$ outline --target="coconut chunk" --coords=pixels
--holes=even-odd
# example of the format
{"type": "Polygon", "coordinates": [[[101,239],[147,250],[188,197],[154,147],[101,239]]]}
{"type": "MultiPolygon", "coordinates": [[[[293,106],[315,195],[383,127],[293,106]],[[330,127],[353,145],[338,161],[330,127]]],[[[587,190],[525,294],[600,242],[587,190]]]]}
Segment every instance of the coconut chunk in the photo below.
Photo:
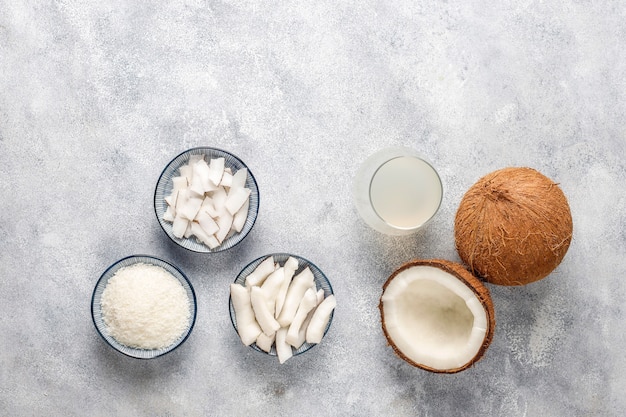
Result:
{"type": "Polygon", "coordinates": [[[298,267],[298,260],[295,258],[290,256],[287,260],[284,265],[284,277],[276,297],[275,310],[275,317],[278,318],[282,310],[289,286],[294,274],[298,267]]]}
{"type": "Polygon", "coordinates": [[[278,359],[280,364],[282,364],[293,356],[293,352],[292,348],[286,341],[287,332],[287,328],[282,328],[276,332],[276,340],[275,342],[278,359]]]}
{"type": "Polygon", "coordinates": [[[286,342],[295,347],[298,342],[300,330],[309,312],[317,306],[317,296],[315,291],[309,288],[305,293],[299,305],[296,313],[292,321],[289,326],[286,338],[286,342]]]}
{"type": "Polygon", "coordinates": [[[264,333],[269,336],[276,332],[281,327],[269,310],[267,300],[261,288],[256,286],[253,286],[250,291],[250,299],[256,319],[264,333]]]}
{"type": "Polygon", "coordinates": [[[237,213],[244,204],[248,200],[251,193],[251,189],[238,187],[236,188],[231,188],[229,193],[227,194],[227,198],[225,202],[225,206],[228,211],[233,215],[237,213]]]}
{"type": "Polygon", "coordinates": [[[191,225],[192,222],[190,221],[188,221],[186,230],[185,231],[183,235],[184,238],[189,238],[192,236],[191,225]]]}
{"type": "Polygon", "coordinates": [[[162,219],[169,222],[173,222],[175,217],[175,209],[171,206],[169,206],[163,215],[162,219]]]}
{"type": "Polygon", "coordinates": [[[276,337],[276,333],[273,333],[273,334],[269,336],[264,333],[261,331],[256,340],[256,345],[262,350],[268,353],[270,352],[272,346],[275,342],[276,337]]]}
{"type": "Polygon", "coordinates": [[[191,221],[195,218],[199,211],[203,201],[203,199],[193,196],[189,196],[188,198],[179,204],[177,204],[176,210],[177,214],[186,219],[191,221]]]}
{"type": "Polygon", "coordinates": [[[278,319],[278,322],[283,326],[288,326],[292,321],[297,311],[297,309],[306,291],[314,282],[314,276],[308,266],[304,270],[294,277],[288,289],[282,309],[278,319]]]}
{"type": "Polygon", "coordinates": [[[320,305],[316,309],[307,328],[306,337],[306,341],[309,343],[320,343],[323,337],[327,325],[330,320],[330,317],[336,306],[336,300],[333,294],[324,299],[320,305]]]}
{"type": "Polygon", "coordinates": [[[245,281],[246,287],[258,286],[262,284],[267,277],[275,270],[275,264],[273,256],[269,256],[264,260],[246,277],[245,281]]]}
{"type": "Polygon", "coordinates": [[[180,176],[186,178],[188,184],[190,184],[192,180],[193,176],[193,169],[191,165],[187,164],[183,165],[179,168],[179,170],[180,176]]]}
{"type": "Polygon", "coordinates": [[[261,287],[267,300],[268,304],[268,308],[274,315],[276,300],[277,296],[285,275],[284,272],[284,268],[280,267],[274,270],[267,278],[263,283],[261,287]]]}
{"type": "Polygon", "coordinates": [[[244,287],[238,284],[231,284],[230,287],[231,300],[235,311],[235,316],[237,324],[237,331],[244,345],[248,346],[256,341],[262,331],[256,320],[252,307],[248,290],[244,287]]]}
{"type": "Polygon", "coordinates": [[[242,168],[235,173],[233,174],[233,178],[232,178],[230,187],[233,188],[244,188],[247,180],[248,171],[246,168],[242,168]]]}
{"type": "Polygon", "coordinates": [[[216,212],[221,212],[224,208],[226,201],[228,197],[227,193],[223,187],[218,187],[211,195],[212,200],[214,208],[215,208],[216,212]]]}
{"type": "Polygon", "coordinates": [[[221,186],[229,188],[232,186],[232,182],[233,176],[230,169],[225,169],[220,183],[221,186]]]}
{"type": "Polygon", "coordinates": [[[176,216],[173,221],[172,228],[172,232],[174,236],[178,238],[182,238],[187,230],[189,221],[186,219],[180,216],[176,216]]]}
{"type": "Polygon", "coordinates": [[[193,164],[192,168],[193,176],[192,183],[190,184],[190,188],[199,195],[203,195],[207,191],[212,191],[217,187],[209,182],[209,175],[210,171],[209,166],[205,160],[202,159],[193,164]]]}
{"type": "Polygon", "coordinates": [[[205,243],[210,249],[214,249],[220,246],[221,243],[215,237],[215,235],[210,235],[205,243]]]}
{"type": "Polygon", "coordinates": [[[247,199],[237,213],[235,213],[233,220],[233,230],[237,232],[241,232],[244,226],[247,219],[250,201],[247,199]]]}
{"type": "Polygon", "coordinates": [[[218,158],[211,159],[209,166],[210,170],[209,175],[209,179],[215,186],[220,185],[221,180],[224,172],[225,164],[225,158],[222,157],[218,158]]]}
{"type": "Polygon", "coordinates": [[[220,213],[217,209],[216,211],[213,201],[214,200],[210,197],[205,197],[202,207],[207,213],[208,214],[214,219],[218,217],[220,213]]]}
{"type": "Polygon", "coordinates": [[[172,178],[173,188],[172,194],[176,191],[180,190],[181,189],[187,188],[189,184],[188,181],[187,177],[181,176],[177,176],[179,177],[174,177],[172,178]]]}
{"type": "Polygon", "coordinates": [[[212,235],[216,233],[219,229],[218,225],[213,218],[207,211],[206,207],[201,207],[195,219],[207,235],[212,235]]]}
{"type": "Polygon", "coordinates": [[[233,216],[225,210],[219,214],[216,220],[217,226],[218,224],[219,230],[215,234],[216,239],[221,243],[225,240],[231,229],[233,220],[233,216]]]}

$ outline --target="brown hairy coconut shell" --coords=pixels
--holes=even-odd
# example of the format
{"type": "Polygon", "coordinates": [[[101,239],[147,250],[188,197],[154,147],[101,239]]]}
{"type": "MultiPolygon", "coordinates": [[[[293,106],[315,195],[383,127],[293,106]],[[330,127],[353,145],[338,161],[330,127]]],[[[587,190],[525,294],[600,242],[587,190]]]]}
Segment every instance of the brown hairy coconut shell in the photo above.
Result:
{"type": "MultiPolygon", "coordinates": [[[[395,354],[413,366],[432,372],[450,374],[462,371],[472,366],[483,357],[493,338],[495,326],[495,315],[493,303],[488,290],[482,282],[474,276],[462,264],[440,259],[414,260],[403,265],[390,276],[383,286],[383,293],[380,299],[379,307],[381,318],[382,329],[388,343],[392,348],[395,354]],[[411,345],[406,349],[406,342],[400,343],[400,340],[394,340],[394,329],[400,325],[400,320],[393,322],[392,317],[398,316],[399,311],[406,312],[406,308],[399,310],[396,305],[390,306],[389,302],[397,302],[398,294],[390,301],[389,287],[393,285],[394,281],[418,270],[423,280],[433,274],[433,268],[444,273],[448,283],[440,286],[446,290],[451,287],[450,280],[457,282],[464,289],[460,293],[449,291],[454,298],[462,294],[474,301],[474,308],[481,311],[476,302],[484,309],[484,315],[474,315],[470,327],[471,331],[478,330],[472,348],[467,349],[467,360],[452,366],[434,366],[432,359],[428,365],[418,358],[419,354],[415,354],[411,345]],[[399,346],[404,343],[404,349],[399,346]],[[426,269],[420,267],[432,267],[426,269]]],[[[470,336],[466,335],[455,341],[449,335],[456,332],[457,322],[448,302],[442,299],[428,299],[430,292],[423,285],[411,288],[412,282],[406,286],[407,280],[400,287],[400,297],[404,296],[404,303],[416,305],[416,309],[409,308],[415,317],[406,318],[406,314],[402,315],[405,331],[415,338],[412,344],[425,346],[417,347],[432,351],[433,355],[443,355],[444,359],[446,354],[455,355],[461,347],[469,346],[470,336]],[[406,323],[415,323],[425,319],[432,320],[434,327],[406,326],[406,323]],[[426,315],[419,305],[430,305],[426,315]],[[443,326],[441,321],[444,317],[449,326],[443,326]]],[[[461,305],[467,302],[461,299],[461,305]]]]}
{"type": "Polygon", "coordinates": [[[556,183],[532,168],[513,167],[495,171],[478,180],[465,194],[456,213],[455,224],[455,243],[460,257],[469,267],[471,271],[491,283],[502,285],[524,285],[544,278],[558,266],[567,252],[572,238],[573,226],[570,209],[566,197],[556,183]]]}

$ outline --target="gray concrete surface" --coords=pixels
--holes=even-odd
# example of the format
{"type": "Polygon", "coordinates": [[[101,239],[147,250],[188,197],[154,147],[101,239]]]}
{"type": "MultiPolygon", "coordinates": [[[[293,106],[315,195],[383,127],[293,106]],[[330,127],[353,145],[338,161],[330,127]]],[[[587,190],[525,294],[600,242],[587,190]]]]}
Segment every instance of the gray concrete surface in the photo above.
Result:
{"type": "Polygon", "coordinates": [[[492,5],[482,1],[170,1],[0,1],[0,414],[10,416],[256,416],[622,416],[626,410],[625,267],[626,239],[626,6],[621,0],[505,0],[492,5]],[[409,259],[439,257],[458,261],[453,242],[453,217],[464,190],[485,173],[510,165],[534,167],[561,184],[570,201],[575,226],[574,239],[564,262],[548,279],[519,289],[490,286],[498,320],[494,341],[483,360],[466,372],[442,377],[415,369],[395,357],[382,336],[377,305],[383,282],[394,269],[409,259]],[[294,252],[315,262],[329,276],[339,301],[333,326],[321,345],[283,365],[240,344],[227,316],[228,286],[240,269],[257,256],[278,251],[294,252]],[[257,178],[262,194],[258,222],[245,242],[224,254],[198,255],[174,246],[159,228],[152,207],[153,190],[162,168],[179,152],[197,145],[220,147],[242,157],[257,178]],[[134,253],[153,254],[175,263],[189,275],[198,295],[198,318],[192,335],[179,350],[153,361],[137,361],[116,353],[99,338],[90,319],[90,297],[99,275],[115,260],[134,253]],[[414,237],[389,238],[372,231],[358,218],[350,196],[351,180],[360,162],[376,150],[393,144],[416,148],[438,167],[445,189],[443,208],[426,230],[414,237]]]}

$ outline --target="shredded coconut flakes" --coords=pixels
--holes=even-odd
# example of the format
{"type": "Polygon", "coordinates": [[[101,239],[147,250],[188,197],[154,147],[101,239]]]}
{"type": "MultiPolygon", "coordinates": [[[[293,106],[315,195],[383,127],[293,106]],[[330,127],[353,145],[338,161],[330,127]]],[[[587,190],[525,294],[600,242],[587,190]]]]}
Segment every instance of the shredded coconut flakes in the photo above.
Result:
{"type": "Polygon", "coordinates": [[[101,303],[103,318],[110,335],[120,343],[130,347],[142,349],[162,349],[174,343],[184,332],[188,327],[190,316],[189,299],[184,288],[178,280],[164,269],[158,266],[141,263],[121,268],[109,280],[102,294],[101,303]]]}

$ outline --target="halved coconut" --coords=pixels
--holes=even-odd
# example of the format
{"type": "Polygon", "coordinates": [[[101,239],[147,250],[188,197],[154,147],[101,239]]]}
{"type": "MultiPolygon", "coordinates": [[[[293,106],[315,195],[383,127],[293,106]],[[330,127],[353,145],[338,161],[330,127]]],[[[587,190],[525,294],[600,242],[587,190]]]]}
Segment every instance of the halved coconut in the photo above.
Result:
{"type": "Polygon", "coordinates": [[[444,260],[414,260],[402,266],[392,274],[384,285],[379,306],[383,331],[388,342],[397,355],[412,365],[432,372],[451,373],[462,371],[477,362],[484,354],[492,339],[495,326],[495,315],[492,301],[488,290],[482,283],[460,264],[444,260]]]}

